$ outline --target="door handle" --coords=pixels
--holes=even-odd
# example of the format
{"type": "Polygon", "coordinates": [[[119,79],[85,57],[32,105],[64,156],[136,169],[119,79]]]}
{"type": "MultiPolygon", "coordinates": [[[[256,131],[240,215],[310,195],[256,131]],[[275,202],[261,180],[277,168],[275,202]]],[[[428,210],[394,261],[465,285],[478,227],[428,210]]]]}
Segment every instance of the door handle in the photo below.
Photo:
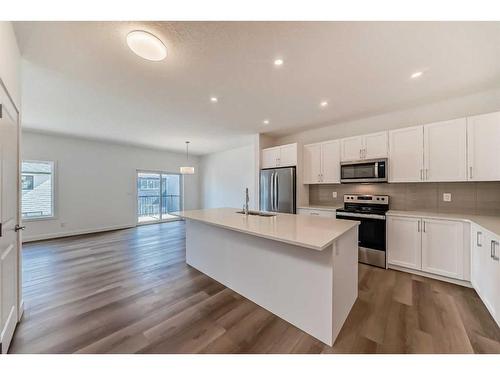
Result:
{"type": "Polygon", "coordinates": [[[425,172],[425,180],[428,180],[428,170],[426,167],[425,172]]]}
{"type": "Polygon", "coordinates": [[[417,223],[418,224],[417,231],[420,232],[421,230],[420,225],[421,221],[419,219],[417,223]]]}
{"type": "Polygon", "coordinates": [[[420,179],[423,180],[423,169],[420,169],[420,179]]]}
{"type": "Polygon", "coordinates": [[[423,232],[426,233],[426,223],[427,222],[423,221],[423,232]]]}
{"type": "Polygon", "coordinates": [[[473,168],[471,165],[469,168],[469,173],[471,180],[473,177],[473,168]]]}
{"type": "Polygon", "coordinates": [[[482,247],[482,245],[480,241],[480,237],[482,234],[482,232],[478,231],[477,234],[477,240],[476,242],[478,247],[482,247]]]}
{"type": "Polygon", "coordinates": [[[23,230],[27,227],[23,226],[21,226],[16,224],[14,228],[14,231],[17,232],[21,230],[23,230]]]}
{"type": "Polygon", "coordinates": [[[498,243],[497,241],[493,240],[491,242],[491,258],[495,259],[493,260],[499,261],[500,259],[500,257],[496,255],[496,246],[498,243]]]}

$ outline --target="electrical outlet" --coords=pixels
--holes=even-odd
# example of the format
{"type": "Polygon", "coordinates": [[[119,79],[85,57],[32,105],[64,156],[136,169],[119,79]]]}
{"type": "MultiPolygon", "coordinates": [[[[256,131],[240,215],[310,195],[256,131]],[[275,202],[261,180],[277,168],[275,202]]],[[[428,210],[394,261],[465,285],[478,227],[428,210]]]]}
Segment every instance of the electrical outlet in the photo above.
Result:
{"type": "Polygon", "coordinates": [[[451,202],[452,199],[451,194],[452,193],[443,193],[443,201],[446,202],[451,202]]]}
{"type": "Polygon", "coordinates": [[[332,192],[332,198],[337,198],[337,192],[333,191],[335,192],[332,192]]]}

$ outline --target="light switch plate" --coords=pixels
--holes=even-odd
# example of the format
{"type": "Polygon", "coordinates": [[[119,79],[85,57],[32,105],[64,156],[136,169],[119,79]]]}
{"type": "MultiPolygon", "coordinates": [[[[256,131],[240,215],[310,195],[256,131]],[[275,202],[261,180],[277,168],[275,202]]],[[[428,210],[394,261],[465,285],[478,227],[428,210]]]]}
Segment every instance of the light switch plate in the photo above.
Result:
{"type": "Polygon", "coordinates": [[[451,193],[443,193],[443,201],[446,202],[451,202],[452,198],[451,197],[451,193]]]}
{"type": "Polygon", "coordinates": [[[332,198],[337,198],[337,192],[333,191],[335,192],[332,192],[332,198]]]}

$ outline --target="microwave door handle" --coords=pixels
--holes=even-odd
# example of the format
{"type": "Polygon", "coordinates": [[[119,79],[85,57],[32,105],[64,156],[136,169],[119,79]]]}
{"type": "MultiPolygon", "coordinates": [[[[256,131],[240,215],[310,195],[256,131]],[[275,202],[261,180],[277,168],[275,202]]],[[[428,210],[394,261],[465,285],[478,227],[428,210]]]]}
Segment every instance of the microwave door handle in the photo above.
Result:
{"type": "Polygon", "coordinates": [[[375,162],[374,166],[375,170],[375,174],[374,172],[375,178],[377,178],[379,177],[378,164],[380,163],[376,162],[375,162]]]}

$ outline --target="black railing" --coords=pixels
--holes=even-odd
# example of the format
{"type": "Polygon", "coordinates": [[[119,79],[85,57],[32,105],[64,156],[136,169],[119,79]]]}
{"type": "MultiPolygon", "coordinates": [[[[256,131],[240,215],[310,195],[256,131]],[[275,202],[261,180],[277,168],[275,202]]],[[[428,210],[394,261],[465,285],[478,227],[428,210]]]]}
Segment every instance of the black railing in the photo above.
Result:
{"type": "Polygon", "coordinates": [[[138,196],[138,216],[154,216],[160,214],[160,201],[162,202],[161,213],[166,214],[171,212],[180,211],[180,195],[164,195],[161,200],[159,196],[138,196]]]}

